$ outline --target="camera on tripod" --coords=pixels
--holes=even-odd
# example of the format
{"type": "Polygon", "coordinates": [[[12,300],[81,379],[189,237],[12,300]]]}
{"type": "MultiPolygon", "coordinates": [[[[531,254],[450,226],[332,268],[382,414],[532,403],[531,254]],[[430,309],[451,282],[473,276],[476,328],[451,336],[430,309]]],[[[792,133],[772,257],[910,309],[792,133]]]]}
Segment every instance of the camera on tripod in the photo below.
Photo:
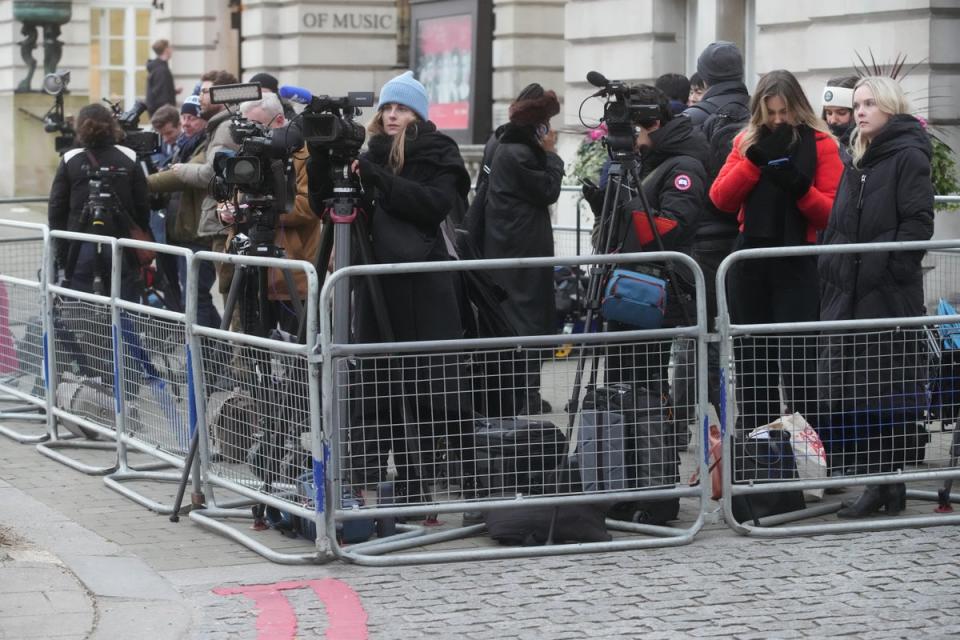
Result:
{"type": "Polygon", "coordinates": [[[114,117],[124,134],[123,145],[131,149],[140,157],[149,156],[159,150],[159,135],[155,132],[144,131],[139,125],[139,121],[142,115],[147,109],[147,105],[141,100],[136,100],[131,108],[125,111],[121,109],[119,102],[114,103],[105,98],[103,100],[108,103],[113,113],[114,117]]]}
{"type": "Polygon", "coordinates": [[[70,81],[70,71],[59,71],[54,73],[49,73],[44,77],[42,85],[44,91],[54,97],[54,106],[43,116],[44,131],[48,133],[60,133],[55,139],[55,150],[60,155],[74,146],[75,131],[65,118],[64,109],[64,100],[63,95],[66,91],[70,81]]]}
{"type": "Polygon", "coordinates": [[[658,104],[645,104],[637,101],[632,87],[619,80],[609,80],[599,72],[590,71],[586,78],[589,83],[601,89],[589,97],[604,97],[608,99],[604,106],[604,112],[600,122],[606,123],[608,134],[604,137],[610,155],[633,153],[637,132],[635,126],[648,127],[661,118],[658,104]]]}
{"type": "Polygon", "coordinates": [[[334,97],[326,96],[312,97],[301,117],[303,121],[302,128],[304,141],[313,146],[349,154],[358,152],[365,140],[366,132],[363,126],[355,122],[355,118],[361,114],[360,107],[373,106],[373,92],[351,92],[345,97],[334,97]]]}

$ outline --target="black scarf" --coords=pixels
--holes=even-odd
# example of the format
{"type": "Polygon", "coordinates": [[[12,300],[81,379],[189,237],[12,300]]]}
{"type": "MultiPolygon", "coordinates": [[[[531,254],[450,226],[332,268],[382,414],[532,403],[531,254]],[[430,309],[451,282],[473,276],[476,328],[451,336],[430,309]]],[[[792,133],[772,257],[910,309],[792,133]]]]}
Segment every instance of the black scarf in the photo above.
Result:
{"type": "MultiPolygon", "coordinates": [[[[806,243],[807,224],[806,219],[798,209],[796,200],[766,175],[766,172],[777,169],[764,169],[759,180],[745,201],[743,231],[747,247],[772,246],[790,246],[806,243]]],[[[789,158],[796,170],[812,181],[816,171],[817,157],[815,131],[804,124],[797,127],[800,139],[789,148],[789,158]]],[[[769,131],[765,126],[760,136],[769,135],[769,131]]]]}

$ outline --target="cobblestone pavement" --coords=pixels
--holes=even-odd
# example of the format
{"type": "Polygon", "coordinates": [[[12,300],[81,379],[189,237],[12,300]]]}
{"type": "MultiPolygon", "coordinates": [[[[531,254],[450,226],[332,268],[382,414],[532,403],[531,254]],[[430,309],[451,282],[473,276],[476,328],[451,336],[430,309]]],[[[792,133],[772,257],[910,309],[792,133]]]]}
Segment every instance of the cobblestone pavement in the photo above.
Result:
{"type": "MultiPolygon", "coordinates": [[[[106,488],[101,478],[82,475],[39,455],[31,445],[20,445],[0,436],[0,528],[0,638],[201,638],[206,639],[369,638],[577,638],[776,637],[944,638],[960,636],[960,617],[955,613],[960,586],[960,567],[952,547],[958,540],[956,527],[770,540],[740,538],[721,525],[708,525],[691,545],[631,552],[392,568],[369,568],[336,563],[323,566],[283,566],[269,563],[248,550],[183,518],[177,525],[106,488]]],[[[139,488],[165,502],[171,502],[175,487],[157,483],[139,488]]],[[[259,535],[279,548],[304,548],[272,531],[259,535]]],[[[109,454],[92,452],[89,461],[110,464],[109,454]]],[[[910,509],[929,514],[932,504],[917,504],[910,509]]]]}
{"type": "MultiPolygon", "coordinates": [[[[155,578],[174,588],[178,598],[157,610],[144,607],[142,625],[156,627],[158,612],[172,612],[189,631],[186,637],[221,639],[318,637],[335,627],[343,633],[326,637],[360,637],[365,621],[369,638],[394,638],[423,636],[476,638],[767,637],[951,637],[960,634],[960,620],[954,611],[960,587],[960,567],[951,548],[958,535],[953,527],[771,541],[740,538],[719,525],[709,527],[689,546],[630,552],[535,559],[371,569],[337,563],[324,566],[291,567],[270,564],[245,549],[184,519],[177,525],[130,502],[104,486],[101,479],[75,473],[37,454],[31,447],[0,438],[0,480],[113,546],[115,558],[140,559],[155,578]],[[342,600],[359,597],[358,603],[345,611],[342,600]]],[[[32,514],[7,511],[0,522],[17,531],[32,514]]],[[[89,628],[90,620],[57,613],[62,624],[81,631],[89,628]]],[[[0,583],[10,582],[10,566],[1,564],[0,583]]],[[[1,608],[0,628],[8,628],[9,608],[1,608]]],[[[109,559],[103,559],[104,580],[121,580],[109,574],[109,559]]],[[[286,539],[269,531],[277,543],[286,539]]]]}

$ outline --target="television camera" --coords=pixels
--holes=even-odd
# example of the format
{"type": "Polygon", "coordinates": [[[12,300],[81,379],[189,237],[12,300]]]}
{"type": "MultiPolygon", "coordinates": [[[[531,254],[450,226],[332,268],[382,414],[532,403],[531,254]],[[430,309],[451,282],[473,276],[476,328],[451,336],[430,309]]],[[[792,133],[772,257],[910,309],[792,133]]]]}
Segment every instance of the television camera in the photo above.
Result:
{"type": "Polygon", "coordinates": [[[587,75],[587,82],[601,89],[587,98],[607,97],[601,122],[606,124],[608,132],[604,139],[609,153],[612,157],[618,154],[633,154],[637,133],[635,126],[649,126],[660,117],[658,104],[645,104],[638,102],[632,88],[621,80],[609,80],[599,72],[591,71],[587,75]]]}
{"type": "Polygon", "coordinates": [[[157,133],[145,131],[139,126],[139,121],[142,115],[147,109],[146,103],[141,100],[136,100],[130,109],[123,111],[119,102],[112,102],[106,98],[102,100],[107,103],[113,113],[114,117],[124,134],[123,145],[129,147],[141,158],[152,155],[159,149],[159,137],[157,133]]]}

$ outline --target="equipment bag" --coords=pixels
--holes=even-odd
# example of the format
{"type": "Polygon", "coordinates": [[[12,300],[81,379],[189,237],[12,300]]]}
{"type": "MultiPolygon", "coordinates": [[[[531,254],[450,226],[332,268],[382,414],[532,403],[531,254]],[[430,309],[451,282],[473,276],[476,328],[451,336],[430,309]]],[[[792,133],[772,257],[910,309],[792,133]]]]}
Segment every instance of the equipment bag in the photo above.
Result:
{"type": "MultiPolygon", "coordinates": [[[[114,428],[116,415],[113,392],[111,387],[102,383],[99,379],[77,377],[65,372],[56,388],[56,403],[57,407],[74,415],[85,418],[109,428],[114,428]]],[[[95,440],[99,436],[96,432],[67,420],[60,420],[65,428],[76,436],[95,440]]]]}
{"type": "MultiPolygon", "coordinates": [[[[798,478],[796,462],[790,442],[791,434],[783,430],[776,429],[767,431],[768,437],[739,440],[734,441],[734,458],[738,467],[732,477],[737,482],[753,480],[788,480],[798,478]]],[[[740,523],[751,519],[755,526],[759,526],[758,518],[800,510],[806,507],[802,490],[794,490],[748,495],[734,495],[732,504],[733,516],[740,523]]]]}
{"type": "Polygon", "coordinates": [[[649,275],[624,269],[615,269],[608,280],[601,306],[601,312],[606,319],[616,321],[641,329],[656,329],[662,326],[667,300],[666,281],[649,275]]]}
{"type": "Polygon", "coordinates": [[[491,538],[505,545],[538,546],[548,542],[551,524],[556,514],[552,543],[604,542],[612,540],[605,526],[605,506],[596,504],[575,504],[556,507],[535,505],[528,505],[524,507],[489,511],[485,513],[486,526],[491,538]]]}
{"type": "Polygon", "coordinates": [[[478,490],[482,493],[524,494],[541,493],[545,482],[545,473],[556,468],[567,449],[567,442],[562,433],[552,422],[528,420],[515,418],[497,419],[476,419],[474,426],[476,478],[478,490]]]}

